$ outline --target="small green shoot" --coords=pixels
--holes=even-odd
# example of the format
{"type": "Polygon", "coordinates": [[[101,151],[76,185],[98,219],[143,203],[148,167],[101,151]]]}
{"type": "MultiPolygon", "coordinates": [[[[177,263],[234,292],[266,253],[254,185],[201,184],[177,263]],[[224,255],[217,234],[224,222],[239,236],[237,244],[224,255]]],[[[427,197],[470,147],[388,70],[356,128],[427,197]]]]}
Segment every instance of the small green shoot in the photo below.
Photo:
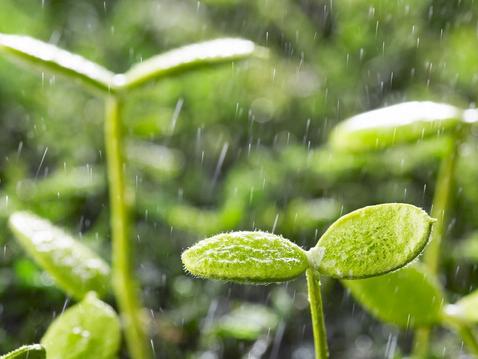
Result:
{"type": "Polygon", "coordinates": [[[320,274],[331,275],[338,278],[356,278],[377,276],[405,266],[419,255],[428,241],[430,235],[433,219],[420,209],[407,204],[394,203],[366,207],[353,212],[337,220],[319,240],[317,246],[307,252],[281,236],[263,232],[240,232],[224,233],[201,241],[183,252],[181,259],[186,269],[193,275],[206,278],[258,284],[285,281],[295,278],[307,271],[309,296],[317,358],[327,358],[328,354],[320,290],[320,274]]]}

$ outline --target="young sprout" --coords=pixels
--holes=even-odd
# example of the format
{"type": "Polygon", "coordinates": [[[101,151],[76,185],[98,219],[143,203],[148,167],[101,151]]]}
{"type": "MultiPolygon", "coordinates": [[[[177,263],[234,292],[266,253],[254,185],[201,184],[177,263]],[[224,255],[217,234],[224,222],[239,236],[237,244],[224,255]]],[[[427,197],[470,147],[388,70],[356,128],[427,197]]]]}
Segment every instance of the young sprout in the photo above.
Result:
{"type": "MultiPolygon", "coordinates": [[[[332,132],[330,138],[330,144],[335,150],[357,154],[380,150],[399,145],[419,142],[428,138],[444,137],[448,140],[437,178],[431,214],[437,221],[431,234],[430,245],[424,255],[425,262],[432,274],[437,274],[439,265],[441,244],[445,231],[447,214],[451,199],[456,163],[461,143],[471,127],[478,122],[477,111],[472,109],[465,110],[446,104],[436,103],[428,101],[413,101],[399,104],[363,113],[352,117],[340,123],[332,132]]],[[[417,332],[415,349],[417,355],[426,355],[428,349],[429,328],[422,328],[417,332]]]]}
{"type": "MultiPolygon", "coordinates": [[[[134,65],[126,73],[115,74],[102,66],[75,54],[27,36],[0,34],[0,51],[12,59],[41,70],[60,75],[72,81],[77,81],[105,97],[105,110],[104,135],[110,204],[110,220],[112,236],[112,279],[114,291],[124,324],[127,345],[133,359],[141,359],[152,357],[142,319],[140,300],[133,267],[129,227],[130,229],[124,170],[125,157],[124,153],[122,114],[122,104],[131,90],[157,80],[197,69],[229,63],[253,56],[263,57],[267,51],[248,40],[230,38],[213,40],[186,46],[156,56],[134,65]]],[[[73,289],[69,292],[81,298],[82,293],[74,293],[73,289]]],[[[41,261],[43,257],[37,254],[37,260],[41,261]]],[[[64,288],[69,287],[65,281],[64,288]]]]}
{"type": "Polygon", "coordinates": [[[356,279],[381,275],[393,271],[406,265],[419,255],[427,243],[434,220],[421,209],[407,204],[393,203],[366,207],[347,214],[336,221],[319,240],[315,247],[306,251],[282,236],[260,231],[223,233],[203,240],[183,252],[181,258],[186,270],[198,277],[231,281],[242,283],[260,284],[287,281],[298,277],[306,272],[316,354],[316,359],[328,358],[328,352],[320,287],[320,274],[342,279],[356,279]]]}

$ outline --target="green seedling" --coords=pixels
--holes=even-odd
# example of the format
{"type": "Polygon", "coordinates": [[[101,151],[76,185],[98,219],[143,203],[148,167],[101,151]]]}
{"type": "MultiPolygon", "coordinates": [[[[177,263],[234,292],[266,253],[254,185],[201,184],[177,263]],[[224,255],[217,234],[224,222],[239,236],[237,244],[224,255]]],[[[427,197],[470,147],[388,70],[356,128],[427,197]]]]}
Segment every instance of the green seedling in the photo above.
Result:
{"type": "MultiPolygon", "coordinates": [[[[431,102],[421,102],[417,101],[403,103],[368,112],[349,118],[338,125],[331,133],[330,140],[331,147],[340,152],[356,154],[364,154],[374,151],[379,151],[395,146],[418,142],[443,136],[447,141],[436,183],[431,215],[437,220],[431,235],[430,245],[425,252],[424,260],[432,275],[437,274],[439,264],[441,243],[445,232],[446,220],[452,192],[455,173],[455,169],[461,143],[472,127],[478,123],[477,110],[463,110],[450,105],[431,102]]],[[[427,355],[430,331],[428,327],[417,331],[415,349],[415,355],[421,357],[427,355]]]]}
{"type": "MultiPolygon", "coordinates": [[[[25,65],[65,77],[71,81],[77,81],[105,98],[105,110],[104,135],[111,214],[110,220],[112,235],[112,285],[124,325],[126,340],[132,359],[140,359],[152,357],[141,315],[141,305],[134,273],[130,240],[128,207],[126,183],[124,176],[125,148],[123,139],[122,104],[132,90],[157,80],[176,75],[192,70],[231,62],[254,56],[264,56],[266,52],[251,41],[240,39],[219,39],[187,46],[158,55],[134,65],[126,73],[115,74],[102,66],[70,52],[27,36],[0,34],[0,51],[8,57],[25,65]]],[[[72,293],[78,290],[70,288],[72,293]]],[[[41,257],[37,253],[37,260],[41,257]]]]}
{"type": "Polygon", "coordinates": [[[115,312],[110,306],[96,298],[95,294],[92,293],[86,296],[84,300],[68,309],[52,322],[40,343],[45,347],[48,354],[48,359],[82,359],[86,358],[109,359],[115,358],[119,348],[121,335],[120,334],[120,323],[118,317],[115,312]]]}
{"type": "Polygon", "coordinates": [[[316,351],[316,358],[328,358],[328,352],[320,286],[320,274],[342,279],[355,279],[378,276],[398,269],[406,265],[418,256],[428,242],[433,220],[422,210],[411,205],[395,203],[366,207],[350,213],[338,219],[319,240],[316,246],[307,251],[281,236],[260,231],[223,233],[203,240],[183,252],[181,259],[187,271],[198,277],[231,281],[242,283],[260,284],[287,281],[298,277],[306,273],[310,306],[316,351]]]}
{"type": "Polygon", "coordinates": [[[45,349],[42,345],[36,344],[31,345],[26,345],[19,348],[7,354],[0,356],[0,359],[46,359],[46,353],[45,349]]]}

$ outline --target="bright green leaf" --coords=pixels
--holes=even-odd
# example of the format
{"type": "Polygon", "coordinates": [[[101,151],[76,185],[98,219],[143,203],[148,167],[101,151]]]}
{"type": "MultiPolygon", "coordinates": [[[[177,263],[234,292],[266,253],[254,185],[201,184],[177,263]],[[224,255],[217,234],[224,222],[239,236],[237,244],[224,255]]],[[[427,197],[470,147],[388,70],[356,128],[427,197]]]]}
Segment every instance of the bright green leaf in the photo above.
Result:
{"type": "Polygon", "coordinates": [[[308,252],[311,263],[322,273],[333,277],[350,279],[374,276],[392,271],[404,266],[418,256],[428,242],[433,220],[421,209],[408,204],[390,203],[361,208],[342,217],[332,224],[320,239],[315,247],[308,252]]]}
{"type": "Polygon", "coordinates": [[[185,72],[193,69],[240,60],[265,51],[264,49],[258,48],[252,41],[241,39],[223,38],[185,46],[153,57],[135,65],[123,75],[117,75],[115,78],[115,85],[119,88],[131,88],[140,86],[153,80],[172,75],[185,72]]]}
{"type": "Polygon", "coordinates": [[[445,309],[446,314],[451,317],[466,322],[474,323],[478,323],[478,290],[477,290],[463,297],[456,303],[447,305],[445,309]]]}
{"type": "Polygon", "coordinates": [[[257,304],[242,304],[242,305],[234,309],[229,313],[219,318],[213,330],[218,335],[224,337],[231,337],[242,340],[255,340],[262,335],[274,330],[277,326],[279,321],[278,315],[272,310],[265,306],[257,304]]]}
{"type": "Polygon", "coordinates": [[[45,359],[46,355],[45,348],[37,343],[32,345],[26,345],[19,348],[7,354],[0,356],[0,359],[45,359]]]}
{"type": "Polygon", "coordinates": [[[260,231],[252,232],[241,232],[223,233],[201,241],[184,252],[181,257],[184,267],[193,274],[200,277],[241,282],[264,283],[284,281],[292,279],[303,273],[308,266],[307,256],[303,250],[295,244],[280,236],[260,231]]]}
{"type": "Polygon", "coordinates": [[[69,78],[76,79],[88,85],[90,85],[104,92],[110,92],[113,78],[113,73],[101,66],[80,56],[59,48],[55,46],[27,36],[4,34],[0,34],[0,50],[11,57],[29,65],[34,66],[53,73],[63,75],[69,78]]]}
{"type": "Polygon", "coordinates": [[[354,152],[376,150],[405,143],[416,142],[427,137],[437,136],[455,130],[464,123],[462,110],[451,105],[431,102],[420,102],[416,101],[403,103],[363,113],[352,117],[339,124],[333,131],[330,138],[331,145],[338,150],[354,152]]]}
{"type": "Polygon", "coordinates": [[[9,225],[21,245],[40,266],[49,273],[58,285],[70,295],[81,300],[87,292],[92,291],[103,294],[109,290],[110,276],[110,269],[108,264],[90,249],[60,229],[54,226],[48,221],[28,212],[16,212],[9,217],[9,225]]]}
{"type": "Polygon", "coordinates": [[[58,317],[50,326],[41,341],[48,353],[48,359],[83,359],[87,358],[104,359],[110,359],[115,358],[120,344],[120,323],[118,317],[115,312],[110,306],[96,298],[96,296],[91,292],[83,301],[71,307],[58,317]]]}
{"type": "Polygon", "coordinates": [[[392,273],[382,276],[359,280],[343,280],[344,284],[359,303],[372,314],[382,321],[404,327],[409,327],[435,324],[441,321],[442,310],[444,299],[442,291],[436,279],[426,271],[424,267],[417,265],[409,266],[392,273]]]}

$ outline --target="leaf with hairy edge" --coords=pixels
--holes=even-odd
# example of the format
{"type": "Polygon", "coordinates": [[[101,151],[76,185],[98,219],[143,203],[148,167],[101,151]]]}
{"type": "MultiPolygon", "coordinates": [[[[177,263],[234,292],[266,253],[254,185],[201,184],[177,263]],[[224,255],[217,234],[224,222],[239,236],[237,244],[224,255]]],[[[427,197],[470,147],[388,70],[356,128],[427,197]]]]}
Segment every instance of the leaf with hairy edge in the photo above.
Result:
{"type": "Polygon", "coordinates": [[[19,348],[7,354],[0,356],[0,359],[46,359],[46,352],[44,347],[38,344],[34,344],[32,345],[26,345],[19,348]]]}
{"type": "Polygon", "coordinates": [[[337,150],[355,152],[377,150],[396,145],[419,141],[426,137],[435,136],[454,131],[466,122],[463,110],[450,105],[426,101],[422,102],[415,101],[402,103],[363,113],[352,117],[340,123],[331,133],[330,142],[333,148],[337,150]]]}
{"type": "Polygon", "coordinates": [[[264,53],[266,50],[259,47],[249,40],[230,38],[223,38],[185,46],[153,57],[135,65],[123,75],[117,75],[114,80],[115,84],[118,88],[127,89],[137,87],[156,79],[198,68],[203,67],[240,60],[254,55],[264,53]]]}
{"type": "Polygon", "coordinates": [[[4,34],[0,34],[0,50],[11,57],[29,65],[40,67],[44,70],[71,78],[79,80],[84,83],[92,86],[104,92],[110,92],[114,74],[105,68],[80,56],[59,48],[55,46],[27,36],[4,34]]]}
{"type": "Polygon", "coordinates": [[[447,316],[457,319],[464,322],[474,323],[478,323],[478,290],[475,291],[463,297],[457,302],[454,304],[450,304],[445,307],[445,312],[447,316]]]}
{"type": "Polygon", "coordinates": [[[82,299],[88,291],[94,291],[100,294],[104,294],[110,289],[110,266],[90,249],[60,229],[54,226],[48,221],[28,212],[14,212],[9,219],[9,226],[22,246],[38,264],[52,276],[58,286],[77,299],[82,299]]]}
{"type": "Polygon", "coordinates": [[[86,358],[105,359],[111,359],[115,358],[120,344],[120,324],[118,316],[110,306],[96,298],[95,294],[91,293],[86,296],[84,300],[68,309],[56,319],[50,326],[41,341],[42,345],[46,348],[48,355],[48,359],[82,359],[86,358]]]}
{"type": "Polygon", "coordinates": [[[348,288],[355,299],[370,313],[382,321],[404,327],[425,326],[440,323],[444,299],[443,293],[438,282],[423,266],[416,264],[382,276],[359,280],[344,280],[343,284],[348,288]]]}
{"type": "Polygon", "coordinates": [[[287,239],[277,235],[261,231],[251,232],[243,231],[241,232],[223,233],[201,241],[192,247],[183,252],[181,258],[186,269],[194,275],[206,278],[254,283],[266,283],[290,280],[302,274],[308,268],[308,261],[305,252],[299,247],[287,239]]]}
{"type": "Polygon", "coordinates": [[[338,278],[349,279],[369,277],[379,275],[401,268],[417,257],[428,242],[433,220],[421,209],[409,204],[391,203],[361,208],[346,215],[334,222],[319,240],[316,246],[308,252],[310,262],[323,274],[338,278]]]}

